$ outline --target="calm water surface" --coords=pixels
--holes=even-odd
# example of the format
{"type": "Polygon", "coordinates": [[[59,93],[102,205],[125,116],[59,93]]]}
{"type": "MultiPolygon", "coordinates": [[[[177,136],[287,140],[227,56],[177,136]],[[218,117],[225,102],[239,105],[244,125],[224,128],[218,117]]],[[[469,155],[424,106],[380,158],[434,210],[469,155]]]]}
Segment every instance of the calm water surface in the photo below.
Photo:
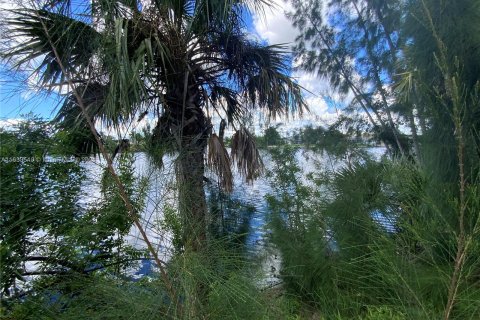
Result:
{"type": "MultiPolygon", "coordinates": [[[[174,206],[176,197],[175,189],[173,188],[174,180],[174,163],[172,157],[164,157],[164,167],[159,169],[154,166],[145,153],[135,153],[134,158],[134,168],[136,176],[148,179],[148,189],[146,197],[146,205],[142,214],[142,223],[151,241],[156,245],[162,259],[168,260],[171,253],[171,239],[172,235],[163,231],[158,227],[163,215],[165,206],[174,206]]],[[[267,204],[265,198],[267,194],[272,193],[271,183],[265,175],[261,176],[251,184],[247,184],[238,173],[234,171],[234,187],[231,195],[232,199],[237,200],[243,205],[252,209],[249,214],[248,229],[246,240],[248,250],[255,252],[261,251],[264,247],[267,233],[266,225],[267,215],[267,204]]],[[[340,159],[335,159],[326,154],[315,153],[301,149],[296,152],[296,158],[303,173],[300,177],[305,183],[309,183],[305,177],[308,173],[318,171],[318,167],[334,171],[344,166],[344,161],[340,159]]],[[[87,179],[82,188],[82,204],[88,206],[101,197],[100,188],[100,182],[104,165],[103,161],[93,159],[81,164],[86,172],[87,179]]],[[[126,239],[128,243],[137,248],[146,248],[136,227],[132,227],[126,239]]],[[[132,270],[136,277],[140,277],[151,272],[152,267],[150,261],[146,260],[141,262],[136,270],[132,270]]],[[[268,152],[263,150],[263,161],[267,170],[272,170],[273,163],[268,152]]],[[[384,153],[384,148],[369,148],[371,153],[378,158],[384,153]]],[[[272,261],[268,258],[266,269],[279,269],[278,265],[273,267],[280,262],[272,261]]],[[[214,181],[215,177],[210,173],[206,175],[214,181]]],[[[206,187],[207,198],[210,190],[206,187]]]]}

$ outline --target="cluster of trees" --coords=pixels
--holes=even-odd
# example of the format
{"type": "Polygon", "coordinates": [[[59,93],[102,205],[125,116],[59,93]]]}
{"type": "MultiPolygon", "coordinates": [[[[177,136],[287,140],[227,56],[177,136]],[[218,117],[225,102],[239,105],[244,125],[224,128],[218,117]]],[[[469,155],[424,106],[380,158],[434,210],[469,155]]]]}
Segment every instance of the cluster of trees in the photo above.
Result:
{"type": "Polygon", "coordinates": [[[478,241],[480,222],[480,159],[479,128],[480,44],[479,29],[480,7],[477,0],[452,1],[408,0],[404,1],[350,0],[312,1],[292,1],[295,11],[289,16],[300,32],[294,50],[300,68],[326,79],[342,94],[352,97],[344,115],[335,126],[367,129],[387,146],[389,156],[379,163],[363,157],[334,173],[320,169],[312,178],[313,188],[300,183],[301,168],[295,162],[295,149],[276,150],[276,166],[273,174],[275,193],[268,199],[272,212],[273,241],[283,255],[283,276],[289,292],[314,305],[326,318],[333,317],[380,319],[459,319],[480,317],[478,241]]]}
{"type": "MultiPolygon", "coordinates": [[[[399,1],[378,0],[354,1],[347,0],[329,1],[292,1],[296,10],[290,16],[293,23],[300,31],[294,50],[300,68],[327,80],[341,94],[352,97],[346,110],[353,112],[354,117],[345,117],[340,120],[349,128],[364,126],[364,131],[368,130],[387,146],[390,152],[405,156],[412,154],[421,159],[427,144],[439,146],[448,141],[450,146],[454,146],[454,107],[455,93],[461,101],[457,102],[466,135],[473,140],[468,144],[474,148],[479,145],[474,132],[478,129],[479,123],[475,100],[478,81],[479,60],[478,55],[478,6],[475,1],[437,2],[425,0],[399,1]],[[405,136],[406,127],[410,132],[410,137],[405,136]]],[[[451,157],[455,152],[451,149],[448,156],[445,152],[437,158],[451,157]]]]}
{"type": "Polygon", "coordinates": [[[21,72],[38,63],[30,79],[38,79],[40,88],[61,93],[64,99],[51,127],[28,121],[14,132],[2,131],[1,156],[39,157],[40,161],[1,162],[1,222],[2,296],[10,296],[2,305],[12,318],[31,318],[48,311],[52,318],[74,318],[82,308],[93,318],[120,317],[117,313],[105,314],[106,309],[132,310],[148,318],[267,318],[295,316],[310,311],[326,318],[409,319],[442,318],[475,318],[480,316],[479,263],[480,203],[480,7],[475,0],[442,1],[430,0],[291,0],[295,10],[289,17],[300,32],[293,50],[297,67],[326,80],[349,101],[341,118],[331,129],[304,129],[301,139],[339,156],[353,152],[352,133],[368,132],[386,146],[388,156],[379,164],[358,153],[358,159],[337,172],[322,172],[312,176],[314,186],[304,186],[292,146],[272,149],[274,193],[267,198],[271,213],[272,241],[281,253],[285,296],[278,298],[262,294],[244,271],[250,268],[226,233],[214,238],[208,227],[222,209],[208,210],[204,186],[206,165],[217,175],[222,191],[232,191],[234,165],[249,182],[264,171],[257,145],[277,145],[282,141],[275,128],[268,128],[263,139],[257,141],[247,129],[245,115],[254,107],[274,117],[306,109],[300,86],[288,77],[289,62],[286,47],[255,42],[245,31],[244,15],[253,9],[261,11],[262,1],[169,1],[103,0],[83,2],[54,0],[41,4],[34,2],[13,11],[3,26],[10,47],[1,53],[4,61],[21,72]],[[152,132],[132,139],[141,142],[159,167],[165,153],[174,155],[178,210],[165,209],[165,229],[175,235],[175,253],[168,262],[162,260],[141,222],[145,185],[135,179],[128,153],[114,163],[114,143],[95,129],[98,123],[120,131],[148,115],[157,121],[152,132]],[[46,162],[44,155],[52,153],[50,128],[55,128],[54,135],[66,155],[100,154],[104,161],[102,199],[94,207],[84,208],[78,205],[83,171],[77,162],[46,162]],[[159,277],[133,286],[122,272],[133,259],[152,259],[159,277]],[[135,225],[146,246],[146,252],[126,248],[122,238],[135,225]],[[16,292],[16,280],[26,276],[41,276],[32,295],[16,292]],[[225,147],[224,132],[227,125],[234,130],[230,154],[225,147]],[[37,267],[33,275],[25,266],[33,261],[37,267]],[[217,129],[211,122],[214,116],[222,119],[217,129]],[[129,292],[126,300],[119,291],[129,292]]]}
{"type": "Polygon", "coordinates": [[[280,134],[277,129],[278,127],[279,126],[275,127],[270,126],[264,130],[263,135],[257,136],[256,137],[256,143],[258,147],[267,148],[265,147],[274,146],[278,146],[286,143],[286,139],[282,138],[280,134]]]}
{"type": "Polygon", "coordinates": [[[346,152],[345,148],[354,144],[361,145],[365,145],[372,139],[362,138],[361,133],[352,136],[351,132],[343,133],[335,126],[330,127],[330,128],[307,126],[294,132],[290,137],[282,137],[278,130],[278,126],[274,127],[271,126],[264,130],[263,135],[256,136],[256,145],[261,148],[265,148],[273,146],[280,146],[288,144],[300,145],[308,149],[313,149],[317,150],[322,149],[328,149],[331,153],[342,154],[346,152]]]}

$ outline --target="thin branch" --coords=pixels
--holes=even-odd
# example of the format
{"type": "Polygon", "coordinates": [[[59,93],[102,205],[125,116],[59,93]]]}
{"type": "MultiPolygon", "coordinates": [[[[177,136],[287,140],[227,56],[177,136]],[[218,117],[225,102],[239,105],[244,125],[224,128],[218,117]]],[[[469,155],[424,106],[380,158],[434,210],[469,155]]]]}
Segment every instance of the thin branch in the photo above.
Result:
{"type": "Polygon", "coordinates": [[[162,278],[173,301],[175,301],[177,296],[174,288],[169,278],[163,265],[166,264],[159,257],[157,253],[149,239],[138,218],[134,208],[130,200],[123,184],[114,169],[111,158],[107,152],[105,147],[100,137],[96,133],[95,125],[87,113],[87,109],[80,94],[78,92],[60,57],[52,40],[48,29],[42,17],[35,11],[36,15],[40,22],[60,68],[64,74],[66,81],[71,88],[73,93],[89,127],[95,138],[101,153],[103,157],[106,161],[108,170],[112,176],[130,217],[133,221],[135,225],[139,230],[143,239],[147,245],[149,252],[151,253],[159,268],[162,278]]]}
{"type": "Polygon", "coordinates": [[[430,12],[424,0],[421,0],[423,11],[426,16],[430,30],[436,42],[440,57],[437,60],[438,66],[443,74],[446,92],[453,105],[453,119],[455,127],[454,135],[457,143],[457,151],[459,175],[459,204],[458,213],[459,233],[457,237],[457,251],[455,259],[454,268],[448,289],[448,298],[446,307],[444,313],[444,320],[450,319],[451,315],[457,296],[462,271],[465,263],[469,242],[466,238],[464,219],[466,207],[466,201],[465,192],[466,182],[464,169],[465,159],[465,141],[462,122],[462,102],[460,90],[456,81],[457,77],[452,75],[447,58],[447,49],[436,29],[430,12]]]}

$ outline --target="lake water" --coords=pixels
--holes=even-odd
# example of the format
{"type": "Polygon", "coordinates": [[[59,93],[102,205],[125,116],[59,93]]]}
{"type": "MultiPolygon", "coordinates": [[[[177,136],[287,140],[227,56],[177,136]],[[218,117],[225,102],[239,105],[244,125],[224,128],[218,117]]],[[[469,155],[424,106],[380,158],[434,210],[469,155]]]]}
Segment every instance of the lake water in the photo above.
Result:
{"type": "MultiPolygon", "coordinates": [[[[153,166],[146,153],[135,153],[134,158],[134,168],[136,176],[148,179],[148,189],[146,197],[146,204],[142,214],[142,224],[151,242],[156,246],[161,259],[168,260],[172,253],[172,235],[166,232],[159,227],[166,206],[175,206],[176,192],[174,186],[174,159],[170,157],[164,157],[164,166],[160,169],[153,166]]],[[[265,196],[272,192],[271,181],[264,175],[260,177],[250,184],[246,183],[240,175],[234,171],[234,187],[230,197],[250,209],[246,239],[247,248],[252,252],[260,252],[265,249],[267,232],[266,223],[268,210],[265,196]]],[[[296,159],[303,173],[298,176],[306,183],[310,182],[305,178],[308,173],[318,171],[319,166],[324,169],[334,171],[344,166],[345,162],[340,159],[335,159],[324,153],[317,153],[300,149],[296,154],[296,159]]],[[[105,162],[93,159],[81,164],[86,171],[87,180],[82,187],[83,197],[82,203],[87,206],[101,196],[100,189],[100,180],[105,162]]],[[[280,269],[280,260],[277,253],[272,253],[266,256],[264,264],[265,278],[265,286],[276,281],[275,271],[280,269]]],[[[125,240],[136,248],[145,248],[146,246],[137,228],[133,226],[125,240]]],[[[149,260],[143,260],[132,273],[135,279],[151,273],[152,265],[149,260]]],[[[267,151],[263,151],[262,155],[266,170],[271,170],[273,166],[272,159],[267,151]]],[[[370,153],[379,158],[384,152],[384,148],[369,148],[370,153]]],[[[214,175],[207,172],[207,177],[215,181],[214,175]]],[[[207,198],[212,190],[207,187],[207,198]]],[[[225,207],[225,211],[237,209],[225,207]]]]}

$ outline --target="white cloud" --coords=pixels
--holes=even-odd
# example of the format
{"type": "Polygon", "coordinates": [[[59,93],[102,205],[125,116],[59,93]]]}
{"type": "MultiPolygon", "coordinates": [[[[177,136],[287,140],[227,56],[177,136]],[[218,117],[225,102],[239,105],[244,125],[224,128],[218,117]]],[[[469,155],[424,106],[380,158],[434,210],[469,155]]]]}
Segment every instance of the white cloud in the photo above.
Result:
{"type": "Polygon", "coordinates": [[[317,96],[319,97],[311,97],[306,99],[306,101],[310,108],[311,113],[315,115],[320,115],[326,112],[328,112],[328,106],[325,100],[322,96],[317,96]]]}
{"type": "MultiPolygon", "coordinates": [[[[324,97],[328,96],[333,100],[340,103],[347,103],[351,101],[351,97],[341,97],[330,85],[328,80],[320,78],[313,74],[302,71],[294,71],[291,76],[309,92],[305,93],[307,103],[311,112],[310,114],[304,115],[303,120],[308,121],[312,121],[318,124],[332,124],[337,118],[340,112],[328,107],[324,97]]],[[[285,43],[292,47],[299,32],[296,28],[294,28],[286,13],[295,11],[290,2],[285,2],[282,0],[273,0],[273,7],[265,9],[265,15],[254,14],[253,19],[253,23],[254,29],[260,39],[267,41],[270,44],[274,44],[285,43]]]]}
{"type": "MultiPolygon", "coordinates": [[[[44,56],[42,55],[22,64],[21,71],[17,74],[18,78],[13,81],[19,81],[18,85],[23,84],[23,90],[21,95],[24,100],[28,100],[39,92],[39,75],[35,71],[42,63],[44,56]]],[[[32,8],[41,6],[42,1],[14,0],[5,0],[0,2],[0,19],[5,22],[16,16],[10,11],[23,8],[32,8]]],[[[11,26],[5,23],[1,25],[0,51],[8,52],[13,48],[22,43],[28,41],[28,38],[22,35],[18,35],[18,31],[14,32],[11,26]]],[[[23,59],[25,55],[12,57],[5,65],[8,68],[14,65],[23,59]]]]}
{"type": "Polygon", "coordinates": [[[18,1],[6,0],[4,0],[0,2],[0,10],[2,10],[1,15],[3,16],[8,13],[7,12],[6,10],[10,10],[18,8],[19,4],[18,5],[18,1]]]}
{"type": "Polygon", "coordinates": [[[290,3],[287,3],[282,0],[272,0],[273,6],[265,9],[264,15],[254,14],[253,18],[253,22],[255,30],[261,39],[266,40],[271,44],[293,44],[298,33],[298,31],[294,28],[289,20],[284,13],[294,10],[290,3]]]}
{"type": "Polygon", "coordinates": [[[20,123],[26,120],[19,118],[9,118],[9,119],[2,120],[4,119],[0,119],[0,128],[6,130],[11,130],[20,123]]]}

